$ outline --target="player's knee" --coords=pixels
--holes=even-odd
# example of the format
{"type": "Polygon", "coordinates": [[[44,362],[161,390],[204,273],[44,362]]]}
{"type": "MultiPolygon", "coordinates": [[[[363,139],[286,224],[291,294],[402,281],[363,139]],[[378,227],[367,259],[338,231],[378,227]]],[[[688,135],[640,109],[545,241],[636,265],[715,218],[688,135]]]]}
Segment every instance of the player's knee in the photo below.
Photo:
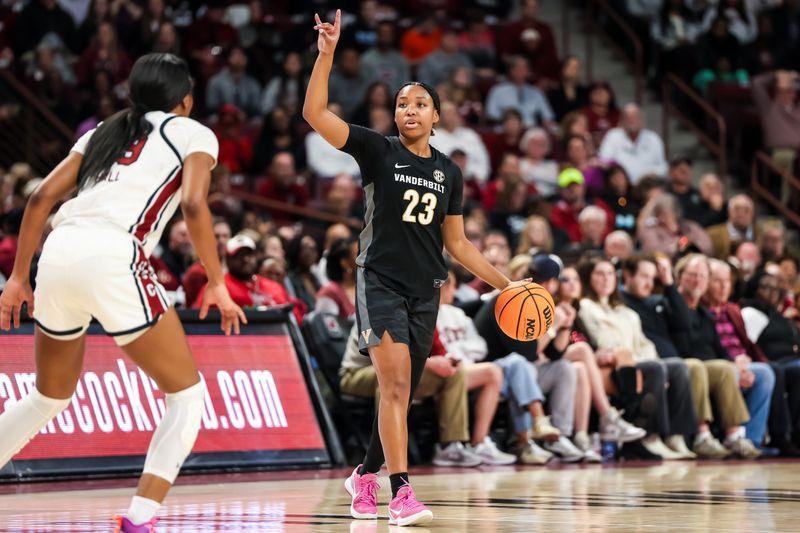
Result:
{"type": "Polygon", "coordinates": [[[401,376],[391,376],[389,379],[383,380],[380,387],[381,401],[384,401],[394,403],[407,403],[410,392],[410,381],[407,377],[401,376]]]}
{"type": "Polygon", "coordinates": [[[589,362],[594,360],[594,355],[591,346],[584,342],[579,342],[569,346],[567,349],[569,350],[571,358],[584,363],[588,364],[589,362]]]}
{"type": "Polygon", "coordinates": [[[579,386],[580,386],[588,382],[588,375],[586,365],[581,361],[573,361],[572,364],[575,371],[576,379],[579,386]]]}
{"type": "Polygon", "coordinates": [[[166,394],[167,407],[171,409],[179,409],[181,417],[180,438],[181,444],[185,449],[185,456],[191,451],[199,431],[202,417],[205,388],[202,382],[198,382],[193,385],[176,393],[166,394]]]}
{"type": "Polygon", "coordinates": [[[153,436],[144,467],[144,473],[155,475],[172,483],[177,476],[182,463],[191,451],[199,431],[202,417],[205,388],[201,381],[179,392],[166,394],[167,408],[165,414],[153,436]]]}
{"type": "Polygon", "coordinates": [[[491,378],[490,383],[498,387],[502,386],[503,378],[503,370],[499,365],[492,364],[490,367],[490,372],[491,378]]]}

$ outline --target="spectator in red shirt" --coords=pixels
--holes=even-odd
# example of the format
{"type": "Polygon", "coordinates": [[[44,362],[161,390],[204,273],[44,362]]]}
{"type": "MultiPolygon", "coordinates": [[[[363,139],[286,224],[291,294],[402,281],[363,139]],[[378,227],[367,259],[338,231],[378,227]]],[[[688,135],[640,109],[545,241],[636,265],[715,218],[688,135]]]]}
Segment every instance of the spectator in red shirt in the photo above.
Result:
{"type": "Polygon", "coordinates": [[[355,315],[356,280],[356,258],[358,254],[358,241],[354,239],[338,239],[332,243],[326,262],[326,273],[329,280],[317,293],[315,304],[315,310],[337,315],[341,318],[346,319],[355,315]]]}
{"type": "Polygon", "coordinates": [[[162,249],[161,254],[150,256],[150,262],[159,280],[167,291],[175,291],[180,287],[183,274],[193,262],[195,254],[185,220],[180,219],[173,223],[168,232],[168,243],[166,249],[162,249]]]}
{"type": "MultiPolygon", "coordinates": [[[[492,211],[497,207],[500,196],[505,192],[506,200],[510,200],[509,196],[514,194],[513,189],[517,189],[522,184],[523,195],[536,195],[537,191],[536,186],[532,183],[526,184],[522,178],[520,163],[520,159],[515,153],[506,153],[503,158],[495,178],[486,184],[482,194],[482,207],[488,213],[492,211]]],[[[507,203],[501,208],[508,209],[507,203]]]]}
{"type": "Polygon", "coordinates": [[[0,274],[6,278],[10,277],[16,255],[18,235],[20,229],[24,208],[16,208],[7,213],[3,219],[2,226],[2,233],[4,236],[0,242],[0,274]]]}
{"type": "Polygon", "coordinates": [[[597,81],[590,85],[589,92],[589,104],[583,107],[581,111],[587,118],[590,132],[592,134],[595,146],[600,146],[601,142],[607,131],[617,126],[619,122],[620,114],[615,102],[613,90],[607,82],[601,81],[597,81]]]}
{"type": "Polygon", "coordinates": [[[581,211],[588,205],[595,205],[603,209],[608,217],[603,239],[605,238],[615,222],[613,213],[604,201],[597,199],[587,202],[585,182],[583,175],[577,168],[566,168],[559,176],[559,200],[550,212],[550,220],[552,225],[567,232],[570,241],[577,243],[583,241],[578,217],[581,211]]]}
{"type": "Polygon", "coordinates": [[[251,139],[243,133],[242,126],[244,119],[243,113],[233,104],[223,104],[219,110],[217,122],[213,130],[219,141],[219,148],[218,163],[226,165],[233,174],[239,174],[249,169],[253,160],[253,144],[251,139]]]}
{"type": "Polygon", "coordinates": [[[428,12],[414,27],[406,31],[402,37],[401,42],[401,51],[410,64],[414,65],[418,63],[426,56],[435,50],[439,48],[442,35],[442,29],[437,25],[435,17],[432,12],[428,12]]]}
{"type": "Polygon", "coordinates": [[[86,86],[90,84],[96,71],[103,70],[111,74],[115,84],[125,82],[130,72],[131,62],[125,50],[119,45],[116,31],[110,22],[104,22],[99,25],[91,47],[87,48],[81,56],[76,69],[77,76],[80,83],[86,86]]]}
{"type": "Polygon", "coordinates": [[[507,62],[513,55],[521,55],[525,56],[536,75],[557,82],[559,75],[559,62],[557,49],[553,31],[548,24],[538,19],[539,9],[539,0],[525,0],[522,5],[522,11],[520,20],[501,27],[498,36],[498,50],[502,58],[507,62]]]}
{"type": "Polygon", "coordinates": [[[196,21],[187,29],[185,46],[187,55],[191,57],[195,70],[199,72],[202,85],[221,68],[225,56],[219,52],[220,48],[227,50],[236,45],[239,39],[238,32],[230,25],[223,21],[226,4],[225,0],[211,0],[207,2],[207,9],[205,15],[196,21]]]}
{"type": "MultiPolygon", "coordinates": [[[[255,308],[265,306],[272,306],[291,303],[286,290],[281,284],[256,274],[257,267],[256,244],[251,238],[244,235],[236,235],[229,240],[226,245],[226,262],[228,270],[224,277],[225,283],[233,301],[243,308],[255,308]]],[[[197,309],[201,307],[203,297],[207,284],[200,291],[192,307],[197,309]]],[[[298,320],[303,320],[299,309],[295,308],[295,312],[298,320]]]]}
{"type": "MultiPolygon", "coordinates": [[[[208,280],[207,274],[205,268],[199,260],[189,267],[184,274],[182,279],[185,295],[185,300],[188,305],[194,302],[201,290],[206,284],[208,280]]],[[[231,237],[231,228],[226,220],[216,217],[213,223],[213,229],[217,247],[217,253],[224,270],[226,268],[225,263],[225,248],[231,237]]]]}
{"type": "MultiPolygon", "coordinates": [[[[295,206],[307,206],[310,196],[310,192],[304,178],[296,173],[294,157],[288,152],[278,152],[273,158],[270,168],[269,176],[257,185],[256,192],[259,196],[273,200],[288,203],[295,206]]],[[[287,224],[294,220],[293,216],[282,211],[272,210],[271,214],[274,222],[279,225],[287,224]]]]}
{"type": "Polygon", "coordinates": [[[500,130],[482,135],[482,139],[489,153],[491,165],[493,170],[497,170],[506,154],[511,153],[521,157],[520,142],[525,130],[521,113],[516,108],[510,108],[503,112],[502,124],[500,130]]]}

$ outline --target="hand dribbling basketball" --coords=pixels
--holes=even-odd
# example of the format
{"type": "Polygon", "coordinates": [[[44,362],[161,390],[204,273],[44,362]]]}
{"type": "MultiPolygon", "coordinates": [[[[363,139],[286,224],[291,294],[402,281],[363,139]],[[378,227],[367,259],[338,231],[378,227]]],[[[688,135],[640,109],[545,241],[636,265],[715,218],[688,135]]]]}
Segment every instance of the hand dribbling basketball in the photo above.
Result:
{"type": "Polygon", "coordinates": [[[533,341],[542,336],[554,323],[556,313],[553,298],[545,288],[528,280],[509,284],[498,296],[495,306],[495,317],[500,328],[506,335],[520,341],[533,341]]]}

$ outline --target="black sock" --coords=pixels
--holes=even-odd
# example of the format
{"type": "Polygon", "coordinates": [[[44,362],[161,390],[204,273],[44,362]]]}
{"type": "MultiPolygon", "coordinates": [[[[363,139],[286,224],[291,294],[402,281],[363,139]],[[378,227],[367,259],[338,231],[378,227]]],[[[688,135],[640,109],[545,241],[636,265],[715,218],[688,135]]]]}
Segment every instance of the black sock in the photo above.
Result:
{"type": "Polygon", "coordinates": [[[380,470],[384,461],[384,456],[382,446],[379,435],[378,424],[378,413],[376,412],[373,423],[373,428],[369,444],[360,470],[358,475],[363,475],[367,473],[378,473],[380,470]]]}
{"type": "Polygon", "coordinates": [[[396,497],[398,491],[403,485],[408,484],[409,477],[407,472],[400,472],[402,473],[393,474],[389,475],[392,493],[392,498],[396,497]]]}

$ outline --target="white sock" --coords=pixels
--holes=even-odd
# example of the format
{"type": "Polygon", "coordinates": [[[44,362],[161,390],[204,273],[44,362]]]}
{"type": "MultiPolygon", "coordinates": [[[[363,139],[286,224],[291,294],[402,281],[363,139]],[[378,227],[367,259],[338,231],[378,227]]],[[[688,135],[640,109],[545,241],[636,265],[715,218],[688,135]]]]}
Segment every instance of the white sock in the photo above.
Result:
{"type": "Polygon", "coordinates": [[[69,405],[71,399],[56,399],[45,396],[34,388],[30,394],[12,406],[0,416],[0,468],[4,465],[15,455],[53,418],[69,405]]]}
{"type": "Polygon", "coordinates": [[[126,516],[133,524],[140,525],[149,522],[156,514],[161,505],[160,503],[150,499],[138,496],[134,496],[126,516]]]}
{"type": "Polygon", "coordinates": [[[742,426],[740,426],[726,436],[725,443],[731,443],[745,437],[746,433],[745,432],[745,428],[742,426]]]}
{"type": "Polygon", "coordinates": [[[711,435],[710,431],[706,430],[705,431],[699,432],[697,434],[695,438],[695,443],[700,442],[707,438],[711,437],[711,435]]]}

